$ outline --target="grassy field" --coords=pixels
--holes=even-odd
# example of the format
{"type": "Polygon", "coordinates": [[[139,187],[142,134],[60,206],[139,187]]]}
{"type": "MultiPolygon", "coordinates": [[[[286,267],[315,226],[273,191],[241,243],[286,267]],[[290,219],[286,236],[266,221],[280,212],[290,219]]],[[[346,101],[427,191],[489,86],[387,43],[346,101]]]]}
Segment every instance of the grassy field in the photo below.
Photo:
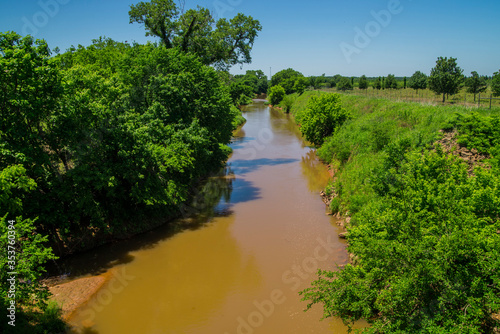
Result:
{"type": "MultiPolygon", "coordinates": [[[[351,91],[341,92],[336,90],[335,88],[322,89],[326,92],[336,92],[344,94],[378,98],[382,98],[399,101],[411,102],[415,102],[434,105],[443,105],[442,100],[442,95],[437,95],[429,89],[421,90],[417,91],[409,88],[405,89],[393,89],[377,90],[370,87],[366,90],[361,90],[356,87],[351,91]]],[[[464,87],[457,95],[449,96],[445,103],[447,105],[459,105],[471,107],[479,107],[489,108],[490,101],[481,99],[481,104],[478,103],[479,93],[474,102],[474,95],[466,92],[464,87]]],[[[492,94],[490,88],[485,92],[480,94],[482,98],[489,98],[492,94]]],[[[492,100],[492,107],[500,107],[500,99],[496,100],[492,100]]]]}
{"type": "MultiPolygon", "coordinates": [[[[348,94],[342,94],[342,106],[351,112],[352,118],[348,121],[332,136],[326,139],[325,143],[317,151],[319,157],[337,171],[335,180],[328,188],[326,193],[334,191],[340,194],[338,208],[342,214],[353,215],[373,199],[375,195],[370,184],[370,179],[375,170],[382,168],[382,162],[387,154],[385,149],[388,144],[404,140],[410,141],[412,147],[425,149],[442,137],[440,130],[446,127],[459,115],[469,115],[476,112],[484,116],[497,114],[500,108],[495,106],[492,111],[483,107],[479,108],[457,104],[448,104],[421,102],[406,102],[402,99],[392,100],[390,91],[375,92],[388,95],[377,97],[359,95],[365,93],[358,90],[348,94]]],[[[302,95],[292,94],[293,104],[290,112],[295,115],[305,109],[311,96],[331,93],[331,90],[323,91],[306,91],[302,95]]],[[[423,92],[424,97],[429,92],[423,92]]],[[[398,90],[398,94],[405,90],[398,90]]]]}

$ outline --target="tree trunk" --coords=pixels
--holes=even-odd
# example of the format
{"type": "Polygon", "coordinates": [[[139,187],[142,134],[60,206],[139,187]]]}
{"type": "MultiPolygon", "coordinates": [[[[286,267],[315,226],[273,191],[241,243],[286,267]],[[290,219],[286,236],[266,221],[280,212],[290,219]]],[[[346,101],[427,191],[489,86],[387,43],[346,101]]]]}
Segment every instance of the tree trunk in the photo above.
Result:
{"type": "Polygon", "coordinates": [[[443,93],[443,98],[442,102],[445,103],[446,93],[443,93]]]}

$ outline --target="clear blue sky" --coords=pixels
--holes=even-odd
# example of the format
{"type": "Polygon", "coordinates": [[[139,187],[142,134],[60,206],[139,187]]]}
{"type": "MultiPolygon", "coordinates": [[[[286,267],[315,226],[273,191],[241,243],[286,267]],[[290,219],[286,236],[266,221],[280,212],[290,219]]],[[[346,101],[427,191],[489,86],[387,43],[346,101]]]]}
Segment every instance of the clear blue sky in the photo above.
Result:
{"type": "MultiPolygon", "coordinates": [[[[337,74],[349,76],[385,76],[390,73],[399,76],[410,76],[417,70],[429,73],[438,56],[457,58],[459,65],[468,76],[472,70],[484,75],[491,75],[500,69],[500,19],[500,0],[472,1],[448,0],[334,0],[291,1],[271,0],[185,0],[186,8],[201,6],[211,9],[217,17],[231,18],[239,12],[252,16],[260,21],[263,27],[254,45],[252,64],[233,68],[231,72],[237,74],[249,69],[261,69],[267,74],[291,67],[306,75],[337,74]],[[378,22],[372,13],[379,13],[378,22]]],[[[145,43],[144,28],[137,24],[129,24],[128,13],[130,4],[139,2],[135,0],[19,0],[12,1],[0,0],[0,31],[15,31],[23,35],[29,33],[46,40],[51,48],[59,46],[62,51],[73,45],[89,45],[92,39],[105,36],[121,41],[145,43]]]]}

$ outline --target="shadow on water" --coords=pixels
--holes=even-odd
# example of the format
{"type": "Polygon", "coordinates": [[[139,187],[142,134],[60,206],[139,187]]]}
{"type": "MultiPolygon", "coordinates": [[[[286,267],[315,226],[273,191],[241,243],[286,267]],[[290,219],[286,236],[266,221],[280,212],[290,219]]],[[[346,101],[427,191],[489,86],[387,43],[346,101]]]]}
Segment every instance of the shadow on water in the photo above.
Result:
{"type": "Polygon", "coordinates": [[[233,137],[233,138],[229,146],[234,150],[244,148],[245,144],[246,144],[252,141],[254,141],[257,139],[254,137],[246,137],[242,136],[244,137],[233,137]]]}
{"type": "Polygon", "coordinates": [[[113,267],[118,265],[130,263],[134,260],[133,251],[153,248],[159,243],[185,230],[196,230],[212,222],[215,217],[226,217],[232,215],[231,206],[236,203],[251,201],[259,198],[259,190],[248,181],[235,179],[234,172],[228,165],[216,174],[209,177],[198,187],[192,190],[192,199],[189,205],[181,205],[180,210],[182,216],[150,231],[137,235],[125,240],[116,241],[79,254],[72,255],[58,260],[47,263],[47,278],[55,283],[63,283],[81,277],[103,274],[113,267]],[[237,190],[233,199],[233,189],[237,190]]]}
{"type": "Polygon", "coordinates": [[[277,158],[278,159],[260,158],[262,159],[244,160],[233,160],[229,165],[236,174],[240,175],[248,173],[253,172],[264,166],[274,166],[293,163],[299,161],[299,159],[295,159],[277,158]]]}

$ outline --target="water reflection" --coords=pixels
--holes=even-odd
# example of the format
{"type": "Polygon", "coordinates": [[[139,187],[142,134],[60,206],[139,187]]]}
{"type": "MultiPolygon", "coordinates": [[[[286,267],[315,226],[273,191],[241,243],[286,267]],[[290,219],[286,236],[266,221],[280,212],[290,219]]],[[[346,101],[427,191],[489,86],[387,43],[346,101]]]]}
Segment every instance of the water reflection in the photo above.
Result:
{"type": "MultiPolygon", "coordinates": [[[[152,249],[162,242],[185,230],[196,230],[212,221],[216,217],[231,216],[231,198],[235,181],[233,170],[228,166],[208,178],[197,188],[192,188],[192,199],[189,204],[180,206],[182,218],[167,223],[153,230],[126,240],[119,241],[99,247],[83,253],[76,254],[47,264],[47,276],[60,276],[60,282],[69,281],[81,277],[99,275],[116,266],[131,263],[134,259],[133,252],[145,249],[152,249]]],[[[243,197],[238,190],[238,202],[250,201],[258,198],[258,189],[252,189],[251,185],[245,185],[240,179],[236,184],[236,188],[245,190],[243,197]]]]}

